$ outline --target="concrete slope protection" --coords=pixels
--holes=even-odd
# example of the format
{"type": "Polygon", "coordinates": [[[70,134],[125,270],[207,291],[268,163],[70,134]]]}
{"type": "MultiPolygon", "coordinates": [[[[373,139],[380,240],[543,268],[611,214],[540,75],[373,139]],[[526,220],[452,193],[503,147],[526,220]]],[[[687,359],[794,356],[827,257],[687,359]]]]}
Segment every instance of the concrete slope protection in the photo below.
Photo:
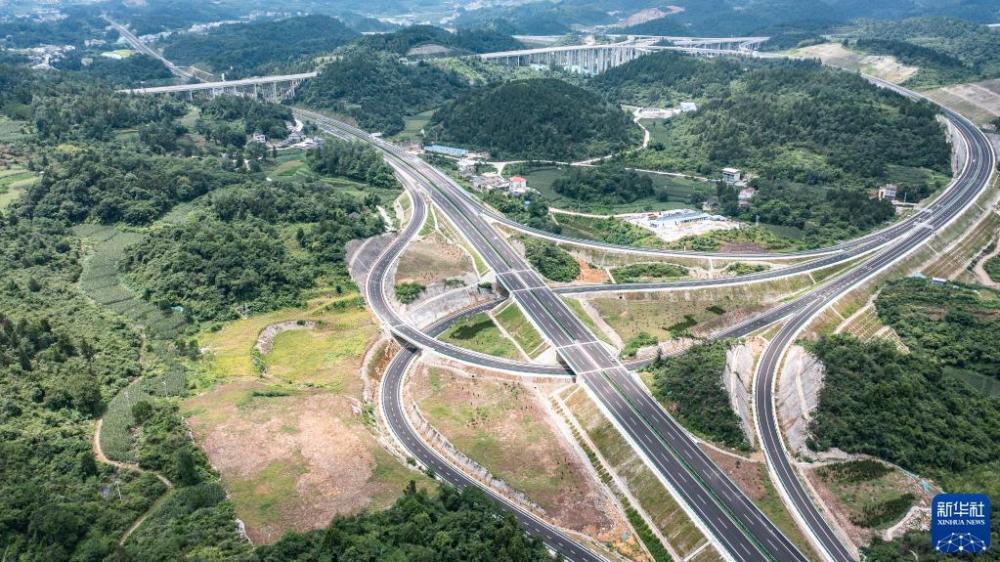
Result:
{"type": "MultiPolygon", "coordinates": [[[[955,126],[969,151],[964,169],[947,198],[943,196],[927,207],[923,221],[878,254],[870,258],[859,267],[831,281],[801,300],[795,312],[765,349],[759,362],[754,384],[754,411],[759,434],[771,476],[800,524],[828,560],[845,561],[854,558],[819,511],[798,477],[781,435],[774,400],[778,369],[786,350],[809,323],[838,298],[901,260],[928,241],[939,231],[956,219],[990,186],[996,164],[996,158],[988,139],[969,121],[945,108],[944,114],[955,126]]],[[[886,85],[898,91],[899,87],[886,85]]]]}
{"type": "MultiPolygon", "coordinates": [[[[314,114],[301,113],[335,134],[367,142],[381,149],[400,173],[409,189],[422,190],[482,257],[496,274],[499,284],[509,292],[531,322],[551,343],[564,363],[572,370],[622,433],[631,441],[664,484],[674,491],[684,506],[726,557],[733,560],[806,560],[788,540],[701,450],[675,420],[665,413],[625,366],[612,356],[566,305],[487,222],[464,194],[464,190],[434,168],[395,147],[348,125],[314,114]]],[[[399,252],[389,248],[374,267],[370,279],[381,277],[399,252]]],[[[440,348],[435,339],[428,349],[440,348]]]]}

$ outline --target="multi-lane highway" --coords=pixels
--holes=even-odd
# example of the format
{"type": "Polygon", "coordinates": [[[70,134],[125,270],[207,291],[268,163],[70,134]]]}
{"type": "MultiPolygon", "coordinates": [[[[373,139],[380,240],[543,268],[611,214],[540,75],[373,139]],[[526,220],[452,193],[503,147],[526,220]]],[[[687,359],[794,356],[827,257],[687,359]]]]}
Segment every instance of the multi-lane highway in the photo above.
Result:
{"type": "MultiPolygon", "coordinates": [[[[742,561],[761,560],[805,560],[804,556],[788,540],[701,450],[682,428],[662,410],[632,373],[609,352],[528,264],[482,217],[461,188],[434,168],[391,145],[344,124],[315,114],[299,113],[331,133],[368,142],[382,150],[405,184],[416,195],[425,194],[452,223],[497,275],[498,282],[507,290],[532,322],[554,347],[562,360],[606,412],[611,420],[633,444],[665,484],[670,487],[708,536],[729,559],[742,561]]],[[[367,283],[370,302],[377,315],[386,314],[389,325],[397,321],[387,309],[386,284],[391,265],[401,252],[405,243],[390,245],[373,267],[367,283]]],[[[435,340],[427,347],[440,353],[440,343],[435,340]]],[[[400,326],[393,325],[393,330],[400,334],[400,326]]]]}
{"type": "MultiPolygon", "coordinates": [[[[624,367],[616,362],[570,312],[562,313],[565,307],[515,252],[503,250],[506,243],[492,230],[472,222],[479,216],[474,205],[462,205],[465,193],[450,180],[421,162],[398,163],[403,156],[375,139],[370,140],[397,158],[396,169],[409,169],[411,183],[427,193],[458,226],[473,247],[482,252],[504,286],[560,352],[561,357],[612,416],[616,422],[689,507],[704,503],[697,516],[733,559],[801,559],[801,555],[788,542],[693,444],[690,448],[683,445],[690,441],[624,367]],[[690,476],[705,478],[687,494],[691,482],[682,479],[690,476]],[[715,526],[709,516],[708,511],[716,511],[715,526]]],[[[924,241],[922,236],[902,236],[907,232],[926,232],[950,220],[978,196],[992,169],[992,154],[975,128],[950,114],[969,146],[970,163],[949,190],[923,212],[923,218],[901,223],[865,239],[872,252],[895,237],[904,237],[908,244],[893,244],[850,275],[842,277],[818,292],[772,311],[770,319],[753,319],[743,330],[790,315],[808,323],[807,312],[824,298],[829,298],[878,270],[880,262],[890,263],[924,241]]],[[[806,525],[831,559],[851,559],[846,550],[817,511],[812,521],[803,516],[806,525]]],[[[816,509],[803,490],[795,502],[795,486],[802,490],[793,470],[776,478],[799,512],[808,514],[808,508],[816,509]]],[[[772,436],[769,461],[788,463],[776,430],[772,436]]],[[[363,133],[334,123],[331,129],[341,135],[366,140],[363,133]]],[[[378,262],[388,267],[398,254],[378,262]]],[[[423,346],[436,350],[436,343],[421,342],[423,346]]],[[[756,392],[755,399],[771,395],[767,392],[756,392]]],[[[379,290],[384,294],[384,275],[379,290]]],[[[759,411],[770,411],[758,404],[759,411]]]]}
{"type": "Polygon", "coordinates": [[[799,479],[783,441],[775,411],[774,393],[780,361],[786,350],[805,327],[821,312],[840,296],[895,264],[928,241],[940,230],[957,218],[991,184],[996,163],[994,153],[988,139],[969,121],[951,111],[944,110],[945,116],[954,124],[967,147],[967,158],[963,169],[947,193],[928,206],[923,221],[906,232],[885,249],[856,268],[821,287],[800,301],[795,312],[765,349],[759,362],[754,384],[754,412],[761,443],[771,475],[798,520],[828,559],[839,561],[849,561],[854,557],[821,514],[799,479]]]}
{"type": "Polygon", "coordinates": [[[185,79],[198,79],[193,73],[179,67],[165,58],[157,51],[143,42],[136,36],[125,26],[112,20],[106,16],[103,16],[110,26],[114,28],[129,45],[138,52],[154,58],[158,60],[175,76],[185,79]]]}

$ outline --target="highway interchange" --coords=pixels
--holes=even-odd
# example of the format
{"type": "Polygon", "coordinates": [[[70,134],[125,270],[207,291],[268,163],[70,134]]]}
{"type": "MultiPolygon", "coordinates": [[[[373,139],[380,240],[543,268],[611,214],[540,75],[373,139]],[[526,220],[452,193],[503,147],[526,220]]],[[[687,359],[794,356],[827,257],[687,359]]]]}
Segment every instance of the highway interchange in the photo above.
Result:
{"type": "MultiPolygon", "coordinates": [[[[793,254],[719,254],[641,249],[570,239],[528,229],[483,206],[446,175],[391,144],[344,123],[304,110],[296,110],[298,117],[313,121],[323,130],[338,137],[369,143],[382,151],[411,195],[413,212],[405,229],[367,266],[366,297],[376,316],[407,345],[391,362],[381,386],[381,406],[389,430],[409,453],[444,479],[460,487],[477,484],[423,443],[406,419],[400,395],[406,372],[421,349],[476,366],[530,376],[574,376],[651,468],[727,560],[802,560],[806,559],[704,453],[686,432],[659,406],[635,375],[624,365],[602,345],[557,295],[492,226],[492,222],[555,241],[602,250],[663,257],[697,257],[744,260],[817,259],[768,272],[731,279],[624,285],[563,287],[560,292],[672,290],[758,282],[812,271],[867,258],[856,267],[824,283],[807,294],[714,335],[718,337],[742,336],[779,321],[787,320],[763,352],[754,381],[754,417],[770,473],[791,512],[824,559],[839,561],[855,558],[805,492],[783,442],[774,411],[773,393],[781,358],[799,333],[833,301],[899,262],[962,214],[991,183],[996,159],[988,139],[966,119],[943,108],[967,148],[965,166],[945,192],[914,216],[852,241],[826,248],[793,254]],[[394,264],[421,227],[427,212],[424,197],[437,207],[494,272],[500,286],[507,291],[540,333],[554,346],[564,365],[546,366],[494,358],[441,342],[433,337],[458,317],[493,305],[489,303],[439,321],[421,330],[404,322],[393,310],[390,297],[394,264]]],[[[484,491],[514,513],[526,529],[569,560],[603,560],[599,555],[507,499],[484,487],[484,491]]],[[[108,20],[135,48],[159,59],[175,74],[184,78],[195,77],[166,60],[123,27],[108,20]]],[[[869,77],[876,84],[913,98],[919,96],[903,88],[869,77]]]]}
{"type": "MultiPolygon", "coordinates": [[[[315,121],[322,129],[341,137],[368,142],[382,150],[412,194],[414,214],[407,227],[373,265],[365,287],[371,306],[391,331],[414,346],[474,365],[529,375],[565,375],[567,366],[661,479],[681,501],[727,558],[735,560],[804,560],[803,556],[712,462],[626,368],[589,331],[564,303],[490,225],[489,221],[509,222],[482,205],[444,174],[395,147],[354,128],[316,114],[299,111],[300,116],[315,121]],[[392,309],[386,290],[391,284],[392,265],[423,223],[417,213],[426,214],[422,196],[428,197],[496,273],[499,284],[507,290],[540,332],[555,346],[566,367],[548,367],[488,357],[439,342],[431,329],[422,331],[403,322],[392,309]]],[[[708,280],[626,286],[621,285],[562,288],[562,292],[674,289],[760,281],[820,269],[872,254],[860,265],[806,295],[717,335],[741,336],[782,319],[788,319],[762,356],[754,390],[755,416],[770,471],[792,511],[827,560],[850,560],[854,557],[819,512],[794,472],[774,417],[772,391],[781,357],[800,331],[835,298],[899,261],[935,235],[936,231],[960,215],[989,184],[995,164],[992,150],[982,133],[961,116],[944,111],[968,147],[967,164],[949,188],[938,199],[915,216],[851,242],[805,254],[819,259],[735,280],[708,280]]],[[[383,392],[382,403],[388,424],[395,435],[415,457],[448,481],[465,486],[472,482],[455,469],[438,470],[448,464],[431,451],[415,451],[413,428],[403,427],[401,405],[383,392]]],[[[530,531],[544,539],[549,546],[575,561],[599,557],[507,500],[497,498],[514,511],[530,531]]],[[[389,381],[400,384],[416,352],[407,348],[391,366],[385,393],[395,393],[389,381]]],[[[642,253],[651,251],[563,239],[574,244],[600,246],[608,250],[642,253]]],[[[774,255],[762,254],[753,258],[774,259],[774,255]]]]}

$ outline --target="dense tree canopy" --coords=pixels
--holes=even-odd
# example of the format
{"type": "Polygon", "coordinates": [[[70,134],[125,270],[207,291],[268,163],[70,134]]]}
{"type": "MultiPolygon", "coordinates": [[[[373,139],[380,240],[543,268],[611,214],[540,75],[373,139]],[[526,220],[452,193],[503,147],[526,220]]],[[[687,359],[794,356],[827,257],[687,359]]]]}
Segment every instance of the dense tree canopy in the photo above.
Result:
{"type": "Polygon", "coordinates": [[[398,188],[399,184],[392,169],[384,160],[381,154],[370,146],[361,143],[336,140],[331,139],[322,147],[308,152],[307,158],[311,168],[322,174],[346,177],[364,182],[375,187],[388,188],[398,188]]]}
{"type": "Polygon", "coordinates": [[[33,120],[38,136],[43,139],[54,141],[81,140],[108,140],[115,130],[172,119],[185,113],[184,105],[176,101],[152,96],[130,96],[114,94],[109,89],[75,85],[63,95],[51,95],[39,96],[32,104],[33,120]]]}
{"type": "Polygon", "coordinates": [[[209,217],[198,217],[183,224],[158,230],[128,252],[121,265],[133,283],[142,288],[149,299],[164,308],[182,307],[184,313],[196,320],[237,317],[236,306],[245,307],[245,312],[254,312],[298,304],[299,291],[311,285],[312,280],[288,252],[275,229],[259,220],[225,222],[209,217]]]}
{"type": "Polygon", "coordinates": [[[638,130],[633,127],[627,114],[590,92],[557,79],[536,79],[510,82],[470,93],[437,111],[432,120],[430,134],[443,141],[489,150],[496,158],[576,159],[591,156],[602,156],[622,149],[637,140],[638,130]]]}
{"type": "Polygon", "coordinates": [[[24,216],[53,218],[78,223],[90,220],[106,223],[146,224],[161,216],[175,205],[236,181],[239,176],[220,170],[210,162],[170,157],[152,157],[127,151],[110,152],[96,149],[87,149],[60,161],[51,161],[40,181],[30,187],[19,205],[19,210],[24,216]]]}
{"type": "Polygon", "coordinates": [[[592,168],[575,167],[570,169],[569,173],[556,179],[552,186],[555,192],[574,199],[608,205],[633,202],[637,200],[653,196],[655,192],[651,178],[620,166],[606,165],[592,168]]]}
{"type": "Polygon", "coordinates": [[[245,24],[224,25],[203,33],[187,33],[170,36],[164,47],[164,56],[176,63],[188,65],[198,63],[206,64],[212,72],[223,73],[230,79],[282,71],[294,68],[299,61],[307,61],[315,55],[331,52],[359,35],[335,18],[321,15],[309,15],[274,21],[264,21],[245,24]]]}
{"type": "Polygon", "coordinates": [[[425,45],[439,45],[457,50],[478,53],[523,49],[524,45],[509,35],[493,29],[484,28],[474,29],[460,29],[453,33],[439,27],[428,25],[415,25],[390,33],[368,35],[358,41],[359,46],[375,50],[388,51],[405,56],[411,49],[425,45]]]}
{"type": "Polygon", "coordinates": [[[524,238],[525,256],[534,268],[543,276],[551,281],[566,282],[573,281],[580,273],[580,267],[573,256],[555,244],[544,240],[529,238],[524,238]]]}
{"type": "Polygon", "coordinates": [[[661,358],[649,368],[653,374],[653,383],[656,397],[672,405],[679,420],[694,431],[727,446],[737,448],[747,448],[748,444],[741,428],[739,419],[732,409],[729,396],[722,379],[726,363],[726,353],[732,342],[718,341],[694,346],[681,356],[661,358]]]}
{"type": "Polygon", "coordinates": [[[649,149],[625,156],[625,163],[634,167],[692,172],[717,177],[722,167],[735,166],[755,176],[756,195],[741,208],[736,188],[721,186],[718,193],[724,213],[748,220],[800,228],[808,245],[818,245],[856,235],[895,216],[891,204],[871,198],[875,188],[885,183],[899,184],[898,198],[916,202],[944,184],[950,172],[950,148],[932,105],[913,101],[874,86],[862,78],[805,61],[751,62],[740,67],[726,61],[677,60],[674,53],[654,54],[625,65],[596,80],[595,85],[640,101],[663,96],[663,91],[690,94],[694,100],[700,91],[710,93],[710,98],[701,102],[697,111],[652,124],[655,138],[649,149]],[[647,71],[676,67],[678,72],[661,74],[647,71]]]}
{"type": "Polygon", "coordinates": [[[908,278],[891,283],[881,291],[876,302],[879,318],[894,329],[908,347],[918,349],[932,359],[937,366],[969,370],[1000,379],[1000,349],[996,346],[1000,338],[1000,295],[983,288],[953,284],[937,285],[922,279],[908,278]]]}
{"type": "Polygon", "coordinates": [[[835,335],[822,338],[810,347],[825,367],[824,383],[810,427],[813,435],[812,446],[819,450],[836,447],[848,452],[872,454],[919,473],[928,475],[957,472],[995,461],[1000,455],[1000,409],[995,398],[988,398],[974,392],[966,383],[944,372],[918,348],[910,354],[901,354],[892,343],[878,339],[863,344],[849,335],[835,335]]]}
{"type": "Polygon", "coordinates": [[[492,560],[499,562],[549,562],[553,559],[539,540],[525,536],[513,516],[502,513],[494,503],[472,486],[460,492],[444,486],[434,496],[416,488],[411,483],[405,494],[392,507],[385,511],[335,519],[327,529],[300,535],[291,534],[272,545],[260,547],[253,558],[260,562],[349,562],[367,560],[403,561],[492,560]]]}
{"type": "Polygon", "coordinates": [[[299,100],[307,105],[339,112],[353,116],[362,128],[393,135],[404,128],[403,116],[434,108],[467,88],[467,83],[458,75],[424,63],[406,64],[399,61],[396,54],[354,48],[341,58],[326,65],[318,76],[307,83],[300,89],[299,100]]]}

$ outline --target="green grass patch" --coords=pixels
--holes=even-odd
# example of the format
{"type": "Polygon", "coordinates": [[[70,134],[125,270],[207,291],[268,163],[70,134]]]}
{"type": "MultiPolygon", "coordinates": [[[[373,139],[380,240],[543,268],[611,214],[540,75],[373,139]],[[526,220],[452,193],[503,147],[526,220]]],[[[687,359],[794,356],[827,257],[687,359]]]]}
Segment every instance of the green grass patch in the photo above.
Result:
{"type": "Polygon", "coordinates": [[[399,141],[413,140],[422,138],[421,132],[427,125],[437,109],[435,108],[412,115],[404,118],[404,129],[395,135],[393,139],[399,141]]]}
{"type": "Polygon", "coordinates": [[[486,313],[480,313],[463,320],[452,327],[440,337],[441,340],[464,348],[499,357],[514,359],[520,358],[520,355],[513,343],[504,336],[486,313]]]}
{"type": "Polygon", "coordinates": [[[621,357],[625,358],[634,357],[640,348],[656,345],[658,341],[656,338],[645,332],[640,332],[628,341],[621,352],[621,357]]]}
{"type": "Polygon", "coordinates": [[[611,343],[604,331],[600,329],[595,321],[587,312],[579,300],[569,297],[562,297],[563,300],[570,309],[589,330],[599,339],[607,343],[611,343]]]}
{"type": "Polygon", "coordinates": [[[566,174],[566,167],[545,166],[533,169],[523,174],[529,186],[539,191],[549,202],[552,207],[562,209],[602,214],[615,214],[689,208],[692,194],[697,192],[707,194],[714,193],[714,186],[697,180],[644,172],[638,173],[649,177],[657,191],[666,193],[668,200],[662,201],[655,197],[642,198],[630,203],[610,205],[586,202],[564,196],[554,191],[553,184],[556,180],[566,174]]]}
{"type": "Polygon", "coordinates": [[[665,242],[649,230],[615,217],[599,218],[565,214],[551,214],[562,230],[562,234],[566,236],[623,245],[640,247],[659,248],[664,246],[665,242]]]}
{"type": "Polygon", "coordinates": [[[734,262],[727,266],[724,271],[731,273],[737,276],[745,275],[767,271],[770,267],[769,265],[763,264],[740,262],[734,262]]]}
{"type": "Polygon", "coordinates": [[[652,262],[648,263],[639,263],[615,268],[611,271],[612,275],[617,283],[651,282],[666,279],[673,279],[686,277],[689,272],[687,268],[676,264],[660,262],[652,262]]]}
{"type": "Polygon", "coordinates": [[[500,324],[531,358],[535,358],[545,347],[545,341],[540,334],[528,320],[520,309],[515,303],[511,302],[505,308],[495,315],[495,321],[500,324]]]}

